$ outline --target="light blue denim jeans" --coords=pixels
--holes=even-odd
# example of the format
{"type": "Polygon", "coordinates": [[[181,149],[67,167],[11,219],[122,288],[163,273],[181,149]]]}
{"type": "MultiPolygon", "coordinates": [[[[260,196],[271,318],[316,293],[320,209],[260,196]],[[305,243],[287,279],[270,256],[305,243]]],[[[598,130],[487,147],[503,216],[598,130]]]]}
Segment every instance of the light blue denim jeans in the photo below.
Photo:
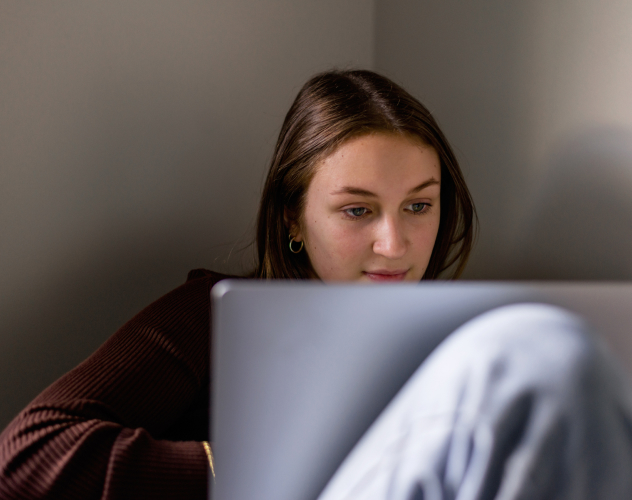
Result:
{"type": "Polygon", "coordinates": [[[517,304],[492,310],[465,324],[448,337],[419,368],[377,419],[342,464],[318,500],[367,499],[419,500],[530,499],[607,500],[632,499],[632,397],[627,379],[580,318],[559,308],[540,304],[517,304]]]}

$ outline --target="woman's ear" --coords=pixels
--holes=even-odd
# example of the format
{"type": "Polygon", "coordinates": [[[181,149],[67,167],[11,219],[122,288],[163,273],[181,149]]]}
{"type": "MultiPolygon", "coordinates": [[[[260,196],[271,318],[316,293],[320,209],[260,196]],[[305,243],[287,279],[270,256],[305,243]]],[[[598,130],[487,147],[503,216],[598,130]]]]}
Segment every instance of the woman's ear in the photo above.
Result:
{"type": "Polygon", "coordinates": [[[294,241],[298,242],[302,241],[302,235],[300,225],[294,218],[290,217],[287,207],[284,210],[284,224],[289,233],[290,237],[294,239],[294,241]]]}

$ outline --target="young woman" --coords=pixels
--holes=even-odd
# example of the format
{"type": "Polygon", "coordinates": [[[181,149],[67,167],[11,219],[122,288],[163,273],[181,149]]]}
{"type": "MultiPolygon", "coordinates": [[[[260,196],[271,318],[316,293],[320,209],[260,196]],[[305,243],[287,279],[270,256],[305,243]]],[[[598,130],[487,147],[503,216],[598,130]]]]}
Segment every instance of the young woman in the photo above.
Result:
{"type": "MultiPolygon", "coordinates": [[[[261,279],[320,279],[324,281],[386,282],[458,277],[465,266],[473,241],[475,210],[452,150],[429,111],[399,86],[369,70],[318,74],[305,84],[285,118],[262,196],[257,231],[258,264],[251,277],[261,279]]],[[[49,387],[21,412],[0,436],[0,498],[205,498],[213,464],[209,442],[209,289],[225,276],[209,271],[192,270],[186,283],[147,307],[115,333],[94,355],[49,387]]],[[[402,448],[399,429],[410,429],[412,438],[419,429],[413,416],[439,404],[446,408],[447,419],[454,423],[462,407],[455,396],[482,392],[463,387],[463,370],[473,366],[466,354],[482,342],[503,348],[475,358],[485,374],[491,366],[497,380],[505,380],[497,367],[500,358],[517,367],[541,355],[541,349],[514,349],[496,335],[504,318],[501,314],[458,333],[421,368],[343,465],[323,495],[327,498],[456,498],[492,498],[499,489],[500,475],[510,455],[503,450],[481,455],[475,445],[488,439],[504,444],[515,425],[505,425],[508,419],[498,418],[472,438],[461,428],[458,446],[451,440],[453,427],[443,426],[443,441],[421,435],[402,448]],[[412,461],[392,453],[394,441],[399,449],[415,450],[412,461]],[[365,457],[388,457],[388,465],[367,461],[365,457]],[[489,460],[477,459],[471,468],[469,456],[488,456],[489,460]],[[457,449],[447,454],[445,442],[457,449]],[[401,416],[413,426],[401,425],[401,416]],[[444,390],[435,386],[444,379],[444,390]]],[[[520,323],[540,330],[570,353],[561,361],[562,373],[585,373],[584,352],[594,352],[581,335],[559,332],[559,313],[531,311],[520,323]]],[[[491,388],[492,414],[517,415],[510,422],[523,421],[539,400],[507,397],[534,385],[490,386],[483,377],[476,387],[491,388]]],[[[579,376],[559,376],[558,393],[576,385],[579,376]]],[[[572,330],[577,325],[563,315],[562,323],[572,330]]],[[[501,491],[524,491],[522,482],[501,491]]],[[[628,446],[615,457],[626,456],[628,446]]],[[[608,393],[607,400],[621,401],[608,393]]],[[[520,310],[511,317],[523,318],[520,310]]]]}

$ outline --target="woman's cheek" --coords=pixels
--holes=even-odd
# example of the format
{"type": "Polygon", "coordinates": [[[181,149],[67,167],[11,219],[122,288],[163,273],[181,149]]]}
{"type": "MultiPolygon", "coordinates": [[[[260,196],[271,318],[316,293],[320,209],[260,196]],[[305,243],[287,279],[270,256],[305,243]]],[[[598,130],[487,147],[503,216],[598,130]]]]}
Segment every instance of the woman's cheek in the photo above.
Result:
{"type": "Polygon", "coordinates": [[[366,235],[363,231],[359,231],[358,228],[347,228],[338,232],[336,239],[338,249],[340,254],[346,259],[354,259],[358,258],[365,253],[365,252],[370,245],[366,237],[366,235]]]}

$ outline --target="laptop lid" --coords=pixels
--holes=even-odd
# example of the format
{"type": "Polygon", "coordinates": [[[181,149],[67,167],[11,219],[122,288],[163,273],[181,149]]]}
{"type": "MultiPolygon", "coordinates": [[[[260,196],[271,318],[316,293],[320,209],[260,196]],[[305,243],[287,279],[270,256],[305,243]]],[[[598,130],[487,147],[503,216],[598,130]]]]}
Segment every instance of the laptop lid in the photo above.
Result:
{"type": "Polygon", "coordinates": [[[213,406],[212,429],[217,483],[213,486],[214,499],[247,499],[304,500],[316,498],[343,459],[394,395],[426,357],[451,332],[470,319],[494,307],[517,302],[543,302],[561,305],[585,317],[620,356],[628,369],[632,369],[632,284],[434,282],[430,283],[369,286],[347,284],[331,285],[315,282],[220,281],[213,289],[213,406]]]}

